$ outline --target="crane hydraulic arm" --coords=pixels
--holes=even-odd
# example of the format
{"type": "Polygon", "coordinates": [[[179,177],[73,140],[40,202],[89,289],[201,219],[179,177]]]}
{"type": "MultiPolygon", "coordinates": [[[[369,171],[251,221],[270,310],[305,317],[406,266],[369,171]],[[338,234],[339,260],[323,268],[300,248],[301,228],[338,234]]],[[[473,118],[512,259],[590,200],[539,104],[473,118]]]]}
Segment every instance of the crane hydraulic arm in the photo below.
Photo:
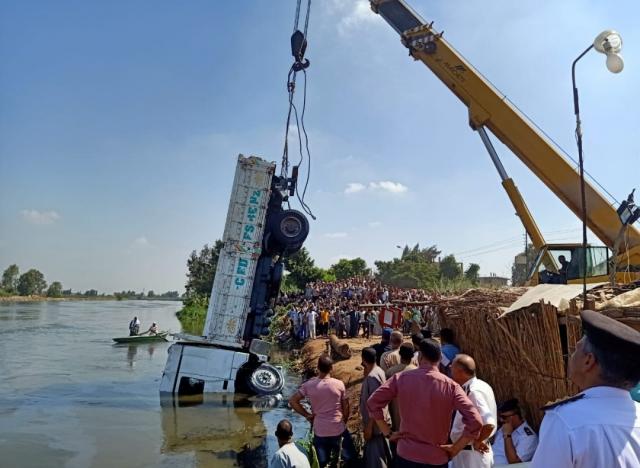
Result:
{"type": "MultiPolygon", "coordinates": [[[[372,10],[379,14],[400,34],[402,42],[409,50],[411,56],[425,64],[469,109],[469,125],[475,130],[488,129],[501,141],[576,215],[581,216],[580,180],[578,172],[563,155],[557,146],[469,63],[432,27],[433,23],[428,24],[403,0],[371,0],[372,10]]],[[[607,247],[613,249],[622,225],[615,208],[596,188],[586,181],[587,226],[607,247]]],[[[633,226],[628,226],[626,260],[633,264],[640,264],[640,231],[633,226]]]]}

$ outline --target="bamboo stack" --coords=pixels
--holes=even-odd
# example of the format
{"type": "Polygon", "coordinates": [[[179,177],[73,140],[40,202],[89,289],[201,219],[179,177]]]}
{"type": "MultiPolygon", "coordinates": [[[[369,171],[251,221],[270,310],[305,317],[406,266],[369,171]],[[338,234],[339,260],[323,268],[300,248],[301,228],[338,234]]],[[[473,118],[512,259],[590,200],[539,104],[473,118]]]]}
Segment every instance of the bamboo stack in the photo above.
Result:
{"type": "Polygon", "coordinates": [[[449,305],[439,310],[440,320],[444,325],[455,330],[459,345],[463,351],[474,357],[478,367],[478,376],[492,386],[498,402],[518,397],[528,417],[528,421],[537,429],[541,422],[544,413],[539,409],[548,402],[574,394],[575,389],[566,376],[566,362],[570,347],[574,347],[580,335],[573,321],[579,325],[579,319],[573,318],[570,326],[560,324],[556,308],[547,304],[535,304],[497,319],[500,309],[494,304],[486,302],[482,308],[470,307],[459,308],[449,305]],[[561,329],[567,330],[561,337],[561,329]]]}
{"type": "MultiPolygon", "coordinates": [[[[582,335],[582,327],[578,312],[583,309],[581,297],[570,301],[568,310],[560,312],[553,306],[542,302],[501,316],[502,308],[509,305],[525,290],[511,289],[498,291],[470,290],[458,297],[440,297],[434,304],[441,325],[454,330],[460,347],[464,353],[470,354],[476,360],[479,377],[491,385],[498,401],[514,398],[519,399],[530,423],[537,431],[544,415],[540,408],[550,402],[576,394],[578,390],[567,377],[567,363],[582,335]]],[[[640,307],[635,302],[626,306],[613,302],[604,302],[640,287],[640,283],[613,287],[604,285],[590,291],[587,298],[587,307],[596,310],[640,331],[640,307]]]]}

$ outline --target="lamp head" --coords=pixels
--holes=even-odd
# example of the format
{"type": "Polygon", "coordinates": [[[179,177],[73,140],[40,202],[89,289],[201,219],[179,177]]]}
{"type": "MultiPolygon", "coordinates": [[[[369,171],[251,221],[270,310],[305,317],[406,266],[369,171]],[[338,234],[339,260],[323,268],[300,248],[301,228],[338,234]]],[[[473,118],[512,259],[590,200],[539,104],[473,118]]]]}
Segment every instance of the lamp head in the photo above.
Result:
{"type": "Polygon", "coordinates": [[[613,30],[605,30],[596,37],[593,44],[597,51],[606,55],[606,65],[609,71],[613,73],[618,73],[622,71],[624,64],[622,57],[620,54],[622,47],[622,40],[620,34],[613,30]]]}

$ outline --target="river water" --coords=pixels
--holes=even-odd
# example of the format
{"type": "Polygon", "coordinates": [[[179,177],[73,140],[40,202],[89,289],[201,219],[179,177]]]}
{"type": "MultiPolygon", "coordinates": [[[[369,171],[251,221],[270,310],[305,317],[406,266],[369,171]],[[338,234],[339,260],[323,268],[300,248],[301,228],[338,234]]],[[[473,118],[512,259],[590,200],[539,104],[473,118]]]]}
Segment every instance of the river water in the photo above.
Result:
{"type": "Polygon", "coordinates": [[[273,409],[258,411],[255,403],[228,395],[211,395],[199,404],[160,400],[158,388],[170,343],[153,343],[134,345],[114,345],[111,338],[128,335],[128,323],[135,314],[141,319],[143,331],[155,320],[162,330],[180,331],[180,325],[174,314],[180,308],[180,302],[140,301],[70,301],[66,302],[0,303],[0,467],[223,467],[241,466],[264,467],[278,446],[273,433],[278,420],[291,418],[298,437],[304,436],[305,424],[288,410],[284,402],[297,381],[289,375],[285,396],[273,409]]]}

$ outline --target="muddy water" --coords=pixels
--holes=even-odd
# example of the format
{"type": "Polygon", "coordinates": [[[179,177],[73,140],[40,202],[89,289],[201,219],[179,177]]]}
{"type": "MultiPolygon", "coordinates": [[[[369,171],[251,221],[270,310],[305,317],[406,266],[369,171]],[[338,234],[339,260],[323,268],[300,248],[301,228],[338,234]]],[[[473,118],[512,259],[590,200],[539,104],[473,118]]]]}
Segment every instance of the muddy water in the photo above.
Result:
{"type": "MultiPolygon", "coordinates": [[[[286,408],[283,401],[276,402],[276,408],[260,410],[260,402],[220,395],[207,397],[200,402],[160,400],[158,387],[170,343],[154,343],[135,345],[113,345],[111,337],[127,335],[127,323],[135,314],[142,320],[143,329],[155,320],[162,329],[180,332],[180,325],[174,315],[180,303],[139,301],[89,302],[68,302],[0,304],[0,467],[208,467],[244,466],[265,467],[277,445],[273,432],[279,419],[289,417],[301,436],[305,425],[286,408]]],[[[291,375],[285,397],[296,383],[291,375]]]]}

